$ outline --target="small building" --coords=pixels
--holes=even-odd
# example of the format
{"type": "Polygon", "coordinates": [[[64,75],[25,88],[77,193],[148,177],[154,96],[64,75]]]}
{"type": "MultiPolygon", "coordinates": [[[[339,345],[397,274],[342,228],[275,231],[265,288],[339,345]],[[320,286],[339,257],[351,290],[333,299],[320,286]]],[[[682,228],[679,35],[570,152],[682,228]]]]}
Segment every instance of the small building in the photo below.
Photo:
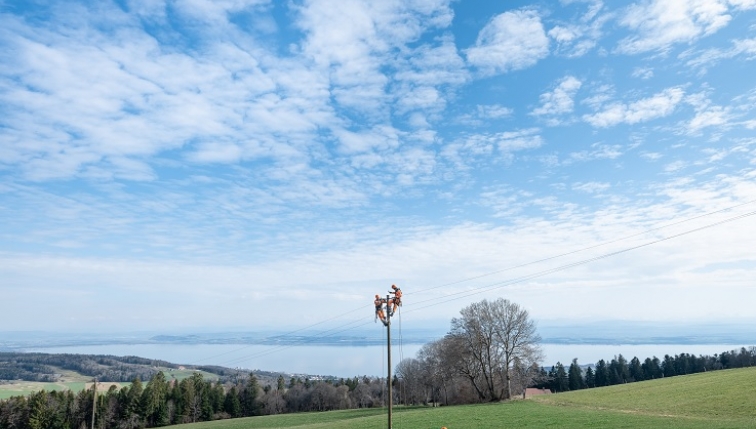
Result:
{"type": "Polygon", "coordinates": [[[523,394],[524,398],[530,398],[535,396],[552,394],[552,392],[548,389],[530,388],[526,388],[523,394]]]}

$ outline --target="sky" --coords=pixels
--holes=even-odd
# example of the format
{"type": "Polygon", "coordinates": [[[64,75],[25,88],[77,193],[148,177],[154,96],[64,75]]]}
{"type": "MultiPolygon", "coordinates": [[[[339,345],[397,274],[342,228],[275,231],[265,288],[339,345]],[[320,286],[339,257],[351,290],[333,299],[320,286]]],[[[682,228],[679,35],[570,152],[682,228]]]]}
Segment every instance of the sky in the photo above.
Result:
{"type": "Polygon", "coordinates": [[[395,283],[404,290],[403,327],[446,327],[466,304],[503,297],[524,307],[538,324],[626,321],[662,323],[753,323],[756,293],[756,95],[756,0],[523,1],[421,0],[124,0],[0,1],[0,331],[255,329],[374,325],[372,299],[395,283]]]}

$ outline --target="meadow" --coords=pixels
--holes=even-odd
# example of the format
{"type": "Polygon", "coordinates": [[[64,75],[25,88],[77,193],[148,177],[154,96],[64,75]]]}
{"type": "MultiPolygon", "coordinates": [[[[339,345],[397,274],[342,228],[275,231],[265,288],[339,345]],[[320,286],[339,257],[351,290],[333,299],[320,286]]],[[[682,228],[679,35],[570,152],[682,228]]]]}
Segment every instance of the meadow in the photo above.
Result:
{"type": "MultiPolygon", "coordinates": [[[[702,429],[733,428],[756,428],[756,367],[719,371],[542,396],[527,400],[517,400],[501,403],[432,408],[394,408],[393,429],[499,429],[511,427],[522,428],[698,428],[702,429]]],[[[324,429],[381,429],[387,427],[386,409],[367,409],[314,413],[306,413],[248,418],[180,425],[176,429],[266,429],[271,428],[324,429]]]]}

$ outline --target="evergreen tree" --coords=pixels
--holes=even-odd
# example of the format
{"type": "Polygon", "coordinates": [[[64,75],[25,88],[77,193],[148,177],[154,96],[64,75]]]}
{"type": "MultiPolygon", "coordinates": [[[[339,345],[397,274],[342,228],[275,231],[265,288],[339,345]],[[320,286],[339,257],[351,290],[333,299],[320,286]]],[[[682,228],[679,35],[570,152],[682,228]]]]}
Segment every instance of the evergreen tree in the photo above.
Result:
{"type": "Polygon", "coordinates": [[[244,416],[254,416],[260,414],[260,404],[258,398],[260,388],[257,379],[253,373],[250,373],[246,384],[243,391],[242,400],[242,412],[244,416]]]}
{"type": "Polygon", "coordinates": [[[224,411],[229,414],[232,418],[241,417],[241,404],[238,393],[235,386],[227,392],[225,397],[224,404],[224,411]]]}
{"type": "Polygon", "coordinates": [[[590,366],[586,369],[585,378],[585,383],[587,388],[592,388],[596,387],[596,380],[594,370],[590,366]]]}
{"type": "Polygon", "coordinates": [[[567,373],[563,365],[559,362],[557,362],[556,367],[556,371],[554,383],[554,388],[555,392],[563,392],[569,390],[569,383],[567,373]]]}
{"type": "Polygon", "coordinates": [[[119,419],[122,427],[131,429],[132,428],[139,428],[143,426],[141,400],[141,396],[143,392],[143,387],[140,378],[135,378],[132,382],[130,387],[124,387],[119,395],[119,400],[121,400],[121,415],[119,419]]]}
{"type": "Polygon", "coordinates": [[[28,429],[46,429],[61,428],[63,422],[55,408],[48,392],[41,390],[30,395],[29,404],[29,412],[28,429]]]}
{"type": "Polygon", "coordinates": [[[629,374],[632,381],[642,381],[645,379],[644,372],[639,359],[634,356],[630,362],[629,369],[629,374]]]}
{"type": "Polygon", "coordinates": [[[627,360],[623,356],[622,354],[619,354],[616,359],[617,359],[617,370],[619,383],[627,383],[630,379],[629,368],[627,360]]]}
{"type": "Polygon", "coordinates": [[[183,398],[182,391],[180,383],[173,379],[171,390],[170,388],[169,400],[173,403],[173,409],[171,421],[172,424],[179,424],[183,422],[183,417],[185,414],[185,403],[183,398]]]}
{"type": "Polygon", "coordinates": [[[609,370],[607,366],[605,361],[602,359],[597,362],[595,372],[595,386],[598,387],[608,386],[610,382],[610,377],[609,370]]]}
{"type": "Polygon", "coordinates": [[[568,375],[568,387],[571,391],[575,390],[579,390],[585,388],[585,382],[583,378],[582,370],[579,365],[576,358],[574,358],[569,368],[568,375]]]}
{"type": "Polygon", "coordinates": [[[168,384],[162,371],[158,371],[149,381],[141,396],[141,405],[143,410],[143,414],[148,426],[153,427],[165,426],[169,424],[167,404],[168,388],[168,384]]]}
{"type": "Polygon", "coordinates": [[[556,393],[557,392],[556,387],[556,380],[557,376],[556,371],[556,367],[552,366],[548,373],[548,384],[551,391],[556,393]]]}
{"type": "Polygon", "coordinates": [[[662,368],[664,377],[671,377],[676,375],[675,358],[668,355],[664,355],[664,360],[662,364],[662,368]]]}

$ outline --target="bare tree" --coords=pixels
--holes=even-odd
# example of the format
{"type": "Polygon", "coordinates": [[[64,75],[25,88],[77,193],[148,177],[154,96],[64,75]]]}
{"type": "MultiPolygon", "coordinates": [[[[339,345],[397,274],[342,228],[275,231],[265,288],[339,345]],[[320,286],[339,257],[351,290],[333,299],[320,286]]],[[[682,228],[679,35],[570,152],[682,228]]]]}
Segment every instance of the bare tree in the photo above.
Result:
{"type": "MultiPolygon", "coordinates": [[[[451,336],[455,339],[457,347],[462,345],[465,349],[456,351],[461,359],[458,363],[459,372],[468,377],[481,397],[489,400],[510,399],[512,395],[512,380],[516,367],[521,368],[516,375],[527,376],[527,369],[541,359],[540,338],[536,331],[535,323],[529,318],[528,312],[516,304],[504,299],[500,298],[492,302],[487,300],[469,305],[460,311],[461,318],[453,318],[451,336]]],[[[518,384],[523,384],[525,380],[518,380],[518,384]]]]}
{"type": "Polygon", "coordinates": [[[373,406],[374,399],[371,393],[371,389],[369,385],[364,383],[359,383],[355,388],[352,393],[353,403],[359,408],[368,408],[373,406]]]}
{"type": "Polygon", "coordinates": [[[400,361],[396,368],[396,375],[400,380],[400,385],[398,401],[402,402],[406,405],[413,405],[428,402],[424,390],[423,370],[421,360],[413,358],[407,358],[400,361]]]}
{"type": "Polygon", "coordinates": [[[542,353],[539,344],[541,339],[537,332],[535,322],[530,319],[528,312],[517,304],[500,298],[492,303],[496,336],[500,342],[504,355],[504,372],[506,383],[506,399],[510,399],[512,395],[512,388],[511,384],[512,370],[516,361],[520,362],[522,368],[529,368],[542,359],[542,353]]]}
{"type": "Polygon", "coordinates": [[[444,339],[446,350],[444,365],[450,368],[458,375],[467,380],[474,391],[479,401],[487,399],[487,390],[485,386],[483,372],[483,366],[480,354],[479,348],[476,344],[476,337],[473,335],[465,337],[464,332],[453,332],[444,339]]]}
{"type": "Polygon", "coordinates": [[[443,390],[444,403],[448,403],[448,396],[447,392],[448,384],[453,376],[453,371],[449,371],[445,365],[443,356],[445,347],[442,339],[424,345],[418,352],[418,359],[421,363],[422,376],[426,387],[428,388],[430,395],[430,399],[434,405],[438,405],[443,390]]]}

